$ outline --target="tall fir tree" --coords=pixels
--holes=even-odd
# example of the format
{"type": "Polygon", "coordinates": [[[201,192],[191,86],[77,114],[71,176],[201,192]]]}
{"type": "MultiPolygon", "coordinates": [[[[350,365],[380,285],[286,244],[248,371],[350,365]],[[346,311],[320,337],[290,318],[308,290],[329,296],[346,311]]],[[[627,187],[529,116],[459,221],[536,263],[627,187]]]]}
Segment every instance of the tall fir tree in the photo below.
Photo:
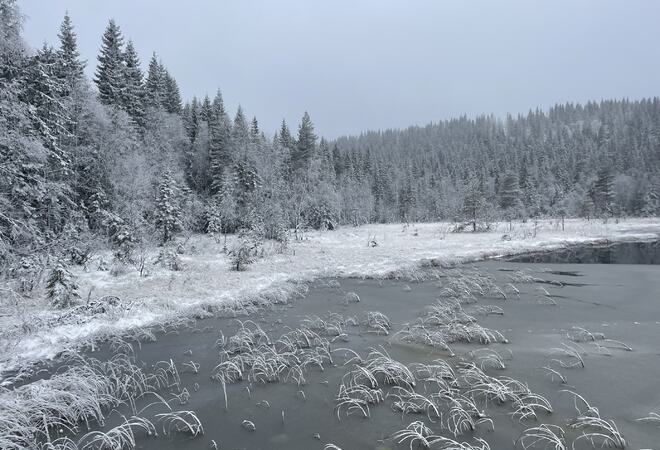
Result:
{"type": "Polygon", "coordinates": [[[597,178],[594,184],[594,195],[595,205],[599,212],[608,215],[614,214],[614,179],[612,169],[609,164],[604,164],[599,170],[597,174],[597,178]]]}
{"type": "Polygon", "coordinates": [[[233,157],[232,153],[231,126],[225,109],[221,92],[218,90],[211,106],[209,132],[209,175],[211,186],[210,186],[212,194],[220,192],[222,185],[226,182],[225,178],[228,168],[231,168],[233,157]]]}
{"type": "Polygon", "coordinates": [[[165,73],[164,68],[160,62],[155,52],[153,52],[149,65],[145,85],[145,107],[158,108],[162,107],[165,98],[166,86],[165,73]]]}
{"type": "Polygon", "coordinates": [[[249,141],[249,128],[241,106],[239,105],[234,119],[231,133],[233,150],[236,155],[243,155],[247,152],[249,141]]]}
{"type": "Polygon", "coordinates": [[[260,132],[258,122],[256,116],[254,116],[251,123],[250,128],[250,140],[251,144],[255,145],[259,143],[260,137],[260,132]]]}
{"type": "Polygon", "coordinates": [[[294,141],[285,120],[283,118],[279,134],[279,143],[283,148],[287,149],[292,150],[294,146],[294,141]]]}
{"type": "Polygon", "coordinates": [[[503,178],[499,189],[500,205],[502,209],[518,208],[520,205],[520,192],[518,176],[512,172],[507,172],[503,178]]]}
{"type": "Polygon", "coordinates": [[[174,77],[165,69],[164,72],[164,85],[163,106],[168,113],[180,114],[182,109],[182,104],[180,92],[178,85],[174,77]]]}
{"type": "Polygon", "coordinates": [[[292,168],[294,172],[301,169],[306,169],[309,167],[309,163],[315,151],[317,137],[314,132],[314,127],[309,114],[305,112],[298,130],[298,138],[291,158],[292,168]]]}
{"type": "Polygon", "coordinates": [[[52,172],[60,177],[70,174],[70,156],[66,150],[62,148],[62,140],[68,133],[70,120],[64,102],[64,98],[68,93],[67,82],[58,75],[59,61],[56,51],[51,47],[45,44],[31,60],[27,68],[25,78],[27,88],[24,92],[24,99],[32,108],[33,127],[40,136],[44,145],[49,151],[49,157],[52,172]]]}
{"type": "Polygon", "coordinates": [[[212,117],[212,108],[211,101],[208,95],[206,95],[201,103],[200,112],[200,118],[208,123],[211,121],[212,117]]]}
{"type": "Polygon", "coordinates": [[[193,143],[196,141],[199,130],[199,103],[196,97],[193,97],[192,101],[185,106],[183,115],[184,123],[188,137],[191,143],[193,143]]]}
{"type": "Polygon", "coordinates": [[[168,169],[162,175],[158,187],[158,192],[154,217],[156,229],[160,231],[162,235],[162,242],[165,243],[169,241],[174,237],[175,233],[182,229],[181,212],[176,184],[168,169]]]}
{"type": "Polygon", "coordinates": [[[98,64],[94,80],[98,88],[100,101],[105,104],[121,106],[125,88],[124,56],[123,51],[123,37],[119,26],[111,18],[102,38],[102,45],[100,53],[98,57],[98,64]]]}
{"type": "Polygon", "coordinates": [[[486,205],[485,192],[483,177],[479,177],[468,180],[465,191],[462,210],[465,218],[471,223],[473,232],[477,232],[477,225],[480,218],[486,205]]]}
{"type": "Polygon", "coordinates": [[[77,37],[69,15],[66,12],[58,34],[60,45],[58,53],[60,64],[61,77],[67,82],[68,92],[71,92],[74,86],[82,80],[84,75],[84,68],[86,63],[80,59],[80,54],[78,50],[77,37]]]}
{"type": "Polygon", "coordinates": [[[144,95],[143,74],[140,65],[139,57],[134,47],[133,43],[130,39],[126,46],[125,52],[123,54],[124,67],[125,87],[122,93],[122,106],[133,120],[139,125],[143,125],[145,112],[144,109],[144,95]]]}

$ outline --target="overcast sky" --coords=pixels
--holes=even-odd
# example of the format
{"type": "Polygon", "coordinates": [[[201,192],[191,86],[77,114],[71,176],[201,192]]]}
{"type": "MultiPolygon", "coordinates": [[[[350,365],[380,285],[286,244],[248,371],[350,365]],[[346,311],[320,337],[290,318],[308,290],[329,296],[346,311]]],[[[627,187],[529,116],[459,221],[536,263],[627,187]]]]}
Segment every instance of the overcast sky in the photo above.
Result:
{"type": "Polygon", "coordinates": [[[562,102],[628,97],[633,99],[660,95],[660,1],[644,0],[445,1],[435,0],[335,0],[331,1],[301,0],[20,0],[20,4],[27,17],[24,36],[36,48],[46,41],[54,44],[63,13],[68,10],[78,33],[81,52],[88,61],[87,73],[93,74],[102,33],[109,18],[114,18],[128,38],[132,38],[146,67],[152,51],[156,51],[178,82],[185,99],[221,90],[232,113],[240,102],[248,116],[256,115],[265,130],[272,133],[284,117],[294,129],[305,110],[309,111],[319,133],[331,137],[363,131],[421,124],[462,115],[517,113],[562,102]]]}

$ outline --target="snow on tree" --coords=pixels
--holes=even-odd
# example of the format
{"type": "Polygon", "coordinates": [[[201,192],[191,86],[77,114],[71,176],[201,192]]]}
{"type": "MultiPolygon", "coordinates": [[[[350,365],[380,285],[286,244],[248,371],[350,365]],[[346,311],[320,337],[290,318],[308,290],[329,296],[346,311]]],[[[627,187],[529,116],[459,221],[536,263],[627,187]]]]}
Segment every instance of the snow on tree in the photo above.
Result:
{"type": "Polygon", "coordinates": [[[239,271],[247,270],[247,266],[255,262],[257,258],[263,256],[264,225],[261,216],[254,215],[252,210],[244,222],[248,222],[248,226],[240,229],[236,240],[229,252],[231,259],[231,266],[232,270],[239,271]]]}
{"type": "Polygon", "coordinates": [[[211,101],[208,95],[205,96],[201,104],[200,111],[200,118],[208,123],[212,120],[213,111],[211,101]]]}
{"type": "Polygon", "coordinates": [[[61,77],[66,80],[69,91],[84,78],[84,68],[86,63],[80,59],[80,55],[77,44],[77,37],[69,15],[66,12],[58,34],[60,45],[58,50],[58,54],[60,62],[59,68],[61,77]]]}
{"type": "Polygon", "coordinates": [[[593,216],[594,212],[594,204],[593,197],[594,195],[592,190],[586,192],[582,200],[581,211],[581,215],[589,220],[593,216]]]}
{"type": "Polygon", "coordinates": [[[25,78],[25,88],[22,99],[31,106],[31,115],[33,123],[33,127],[41,137],[42,141],[49,152],[49,158],[52,169],[61,177],[69,174],[71,163],[69,155],[62,147],[62,140],[68,133],[68,127],[70,120],[63,99],[67,92],[67,87],[64,80],[59,77],[58,68],[60,64],[57,52],[45,44],[30,61],[27,68],[25,78]]]}
{"type": "Polygon", "coordinates": [[[174,234],[182,229],[181,212],[178,202],[176,184],[169,171],[167,170],[162,174],[158,189],[155,214],[154,215],[156,229],[162,233],[162,242],[165,243],[169,241],[173,238],[174,234]]]}
{"type": "Polygon", "coordinates": [[[514,172],[507,172],[501,182],[499,191],[500,205],[504,210],[518,207],[520,203],[520,193],[518,177],[514,172]]]}
{"type": "Polygon", "coordinates": [[[469,180],[465,188],[465,191],[462,211],[465,218],[469,220],[472,225],[472,231],[477,232],[477,225],[480,218],[486,205],[486,201],[485,197],[483,179],[480,177],[469,180]]]}
{"type": "Polygon", "coordinates": [[[292,171],[296,171],[302,169],[308,169],[310,161],[315,152],[317,136],[314,132],[314,127],[309,114],[305,112],[298,130],[298,137],[294,148],[293,149],[291,157],[292,171]]]}
{"type": "Polygon", "coordinates": [[[157,54],[153,52],[152,57],[149,63],[147,75],[145,83],[145,106],[153,108],[160,108],[164,103],[166,91],[166,86],[165,69],[158,59],[157,54]]]}
{"type": "Polygon", "coordinates": [[[284,148],[290,150],[294,148],[295,144],[294,140],[290,132],[285,120],[283,119],[278,137],[279,139],[279,144],[284,148]]]}
{"type": "Polygon", "coordinates": [[[509,222],[509,227],[511,230],[513,219],[519,217],[521,213],[521,207],[519,183],[518,176],[509,170],[502,179],[499,189],[500,206],[504,212],[504,216],[509,222]]]}
{"type": "Polygon", "coordinates": [[[261,134],[256,116],[252,119],[250,127],[250,140],[251,144],[255,145],[259,143],[261,134]]]}
{"type": "Polygon", "coordinates": [[[231,134],[231,141],[235,157],[243,156],[247,154],[247,152],[250,140],[249,135],[249,129],[242,107],[239,105],[234,119],[231,134]]]}
{"type": "Polygon", "coordinates": [[[74,280],[72,275],[63,261],[59,260],[49,275],[46,286],[46,297],[52,305],[57,308],[67,308],[73,306],[79,301],[80,297],[78,293],[78,287],[74,280]]]}
{"type": "Polygon", "coordinates": [[[163,106],[168,113],[180,114],[182,109],[182,104],[181,97],[178,85],[174,77],[165,69],[164,72],[164,85],[163,106]]]}
{"type": "Polygon", "coordinates": [[[223,177],[227,168],[231,166],[233,157],[232,153],[231,124],[224,108],[224,103],[220,91],[218,91],[212,103],[209,127],[209,173],[211,194],[214,194],[220,191],[223,181],[223,177]]]}
{"type": "Polygon", "coordinates": [[[611,216],[614,212],[614,178],[610,165],[605,165],[600,168],[597,174],[597,178],[594,184],[594,203],[598,211],[604,214],[611,216]]]}
{"type": "Polygon", "coordinates": [[[100,53],[98,56],[98,64],[94,80],[98,88],[100,101],[105,104],[121,106],[125,88],[123,41],[123,36],[118,25],[111,18],[102,38],[102,45],[100,53]]]}
{"type": "Polygon", "coordinates": [[[123,107],[136,124],[142,126],[144,122],[145,111],[144,110],[144,95],[143,76],[138,55],[132,40],[129,40],[123,53],[124,77],[125,88],[122,92],[121,99],[121,103],[123,107]]]}

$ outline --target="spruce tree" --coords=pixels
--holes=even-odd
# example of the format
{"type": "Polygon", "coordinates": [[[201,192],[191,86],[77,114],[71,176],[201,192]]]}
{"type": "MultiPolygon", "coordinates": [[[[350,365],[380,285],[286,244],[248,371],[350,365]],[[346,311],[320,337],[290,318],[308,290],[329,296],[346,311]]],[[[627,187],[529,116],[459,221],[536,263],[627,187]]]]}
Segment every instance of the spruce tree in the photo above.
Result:
{"type": "Polygon", "coordinates": [[[22,99],[31,106],[31,116],[34,130],[39,134],[44,145],[49,151],[49,158],[52,174],[59,178],[70,173],[71,165],[70,155],[62,146],[62,139],[68,135],[70,121],[64,100],[68,90],[66,81],[60,77],[58,72],[59,62],[58,55],[52,47],[45,44],[30,61],[25,71],[24,79],[26,87],[22,99]]]}
{"type": "Polygon", "coordinates": [[[182,109],[182,104],[181,97],[178,85],[176,81],[166,69],[164,69],[164,85],[163,106],[168,113],[180,114],[182,109]]]}
{"type": "Polygon", "coordinates": [[[291,134],[285,120],[283,118],[279,134],[279,143],[284,149],[292,150],[294,146],[294,142],[291,134]]]}
{"type": "Polygon", "coordinates": [[[215,194],[219,192],[223,183],[225,182],[224,178],[226,171],[232,164],[233,157],[232,153],[231,128],[228,117],[225,110],[221,92],[218,90],[211,107],[209,130],[209,176],[211,184],[211,193],[215,194]]]}
{"type": "Polygon", "coordinates": [[[239,105],[234,119],[231,131],[231,141],[232,151],[235,157],[247,155],[250,139],[249,127],[241,106],[239,105]]]}
{"type": "Polygon", "coordinates": [[[520,207],[520,191],[518,178],[516,174],[512,172],[507,172],[501,182],[499,192],[501,208],[506,210],[508,209],[520,207]]]}
{"type": "Polygon", "coordinates": [[[260,132],[258,122],[256,116],[252,118],[252,120],[250,128],[250,142],[254,145],[258,144],[260,139],[260,132]]]}
{"type": "Polygon", "coordinates": [[[499,189],[500,206],[504,211],[504,217],[509,221],[509,230],[512,230],[512,220],[520,216],[521,210],[520,192],[518,176],[512,172],[507,172],[501,182],[499,189]]]}
{"type": "Polygon", "coordinates": [[[125,88],[122,94],[122,106],[133,120],[139,125],[143,125],[145,112],[144,109],[144,95],[143,76],[138,55],[131,40],[129,40],[126,46],[125,52],[123,53],[124,69],[124,78],[125,88]]]}
{"type": "Polygon", "coordinates": [[[191,143],[194,143],[196,139],[199,132],[199,104],[197,98],[193,97],[192,101],[184,107],[184,113],[183,115],[184,123],[188,137],[191,143]]]}
{"type": "Polygon", "coordinates": [[[94,80],[98,88],[100,101],[105,104],[121,106],[125,87],[124,56],[123,51],[123,37],[120,28],[116,25],[115,21],[111,19],[103,35],[101,51],[98,57],[98,64],[94,80]]]}
{"type": "Polygon", "coordinates": [[[155,52],[154,52],[149,64],[145,86],[145,107],[160,108],[164,104],[166,91],[166,86],[165,71],[155,52]]]}
{"type": "Polygon", "coordinates": [[[598,172],[594,187],[594,197],[596,206],[600,212],[608,215],[612,215],[614,211],[614,179],[611,168],[607,165],[604,165],[598,172]]]}
{"type": "Polygon", "coordinates": [[[309,114],[305,111],[298,132],[298,137],[292,156],[292,170],[295,171],[302,169],[307,169],[315,150],[316,142],[317,137],[314,132],[314,128],[309,114]]]}
{"type": "Polygon", "coordinates": [[[208,123],[212,120],[212,107],[210,99],[207,94],[203,100],[201,105],[200,112],[200,118],[208,123]]]}
{"type": "Polygon", "coordinates": [[[61,76],[67,83],[69,93],[74,85],[83,79],[83,73],[85,65],[84,61],[80,60],[80,55],[77,44],[77,37],[72,22],[67,12],[62,22],[58,36],[60,43],[58,53],[60,65],[61,76]]]}
{"type": "Polygon", "coordinates": [[[162,175],[158,188],[156,207],[154,218],[156,229],[162,233],[162,242],[165,243],[169,241],[173,238],[174,234],[182,229],[181,212],[177,195],[176,184],[169,171],[165,171],[162,175]]]}
{"type": "Polygon", "coordinates": [[[463,213],[465,218],[469,220],[472,225],[472,231],[476,233],[477,227],[477,223],[486,205],[484,189],[483,178],[479,177],[480,178],[474,178],[468,181],[465,191],[465,195],[463,203],[463,213]]]}
{"type": "Polygon", "coordinates": [[[48,278],[46,286],[46,298],[50,301],[51,305],[57,308],[65,308],[70,307],[76,304],[80,297],[77,291],[78,287],[74,281],[71,273],[62,261],[58,261],[55,267],[51,272],[48,278]]]}

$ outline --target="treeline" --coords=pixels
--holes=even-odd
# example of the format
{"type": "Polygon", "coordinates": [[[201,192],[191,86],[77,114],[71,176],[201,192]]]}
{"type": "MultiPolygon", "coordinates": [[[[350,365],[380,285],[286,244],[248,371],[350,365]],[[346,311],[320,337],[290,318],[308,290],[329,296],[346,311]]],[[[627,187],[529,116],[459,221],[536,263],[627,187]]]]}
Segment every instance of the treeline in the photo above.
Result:
{"type": "Polygon", "coordinates": [[[226,109],[220,92],[183,103],[175,78],[154,52],[145,74],[134,44],[112,19],[103,33],[93,81],[83,75],[87,63],[79,55],[74,27],[68,16],[63,19],[57,44],[31,51],[21,37],[21,17],[15,0],[0,0],[0,261],[7,262],[39,252],[69,252],[74,260],[82,244],[100,238],[109,242],[117,258],[131,260],[138,248],[152,242],[165,243],[181,232],[220,233],[238,232],[255,240],[269,238],[285,243],[290,234],[309,227],[331,229],[340,224],[451,219],[475,222],[501,217],[532,217],[542,215],[658,215],[660,100],[623,101],[561,106],[502,121],[489,117],[465,118],[399,131],[374,132],[329,142],[318,138],[307,112],[293,131],[285,123],[272,135],[265,135],[255,117],[250,119],[240,107],[233,115],[226,109]]]}
{"type": "Polygon", "coordinates": [[[485,115],[472,120],[466,117],[408,129],[365,133],[359,136],[339,138],[334,145],[341,149],[337,174],[352,172],[356,180],[366,180],[373,203],[369,220],[384,222],[396,220],[429,221],[439,218],[474,221],[475,215],[482,219],[519,218],[568,215],[576,217],[632,215],[647,216],[660,215],[660,98],[637,101],[604,101],[597,103],[557,105],[546,112],[538,110],[501,120],[485,115]]]}

